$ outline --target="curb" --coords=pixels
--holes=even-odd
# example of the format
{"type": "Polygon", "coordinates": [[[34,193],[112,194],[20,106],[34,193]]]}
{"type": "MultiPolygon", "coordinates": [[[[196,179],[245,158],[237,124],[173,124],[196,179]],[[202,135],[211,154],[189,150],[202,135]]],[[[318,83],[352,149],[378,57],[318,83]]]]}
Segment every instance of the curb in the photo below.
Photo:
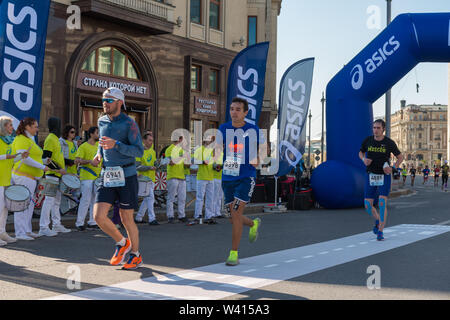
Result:
{"type": "MultiPolygon", "coordinates": [[[[69,213],[68,214],[61,216],[61,224],[65,227],[71,229],[75,229],[75,223],[78,215],[69,213]]],[[[245,215],[263,212],[263,208],[268,203],[251,203],[246,206],[244,214],[245,215]]],[[[155,217],[158,222],[164,222],[168,221],[165,209],[155,209],[155,217]]],[[[13,213],[9,213],[6,226],[6,232],[10,233],[14,233],[14,217],[13,213]]],[[[34,231],[39,230],[39,218],[32,218],[32,230],[34,231]]],[[[190,219],[194,217],[195,210],[191,209],[185,209],[185,214],[186,218],[190,219]]],[[[177,218],[177,211],[175,209],[174,211],[177,218]]],[[[111,210],[109,216],[112,216],[112,212],[111,210]]],[[[144,221],[146,221],[146,217],[144,217],[144,221]]]]}

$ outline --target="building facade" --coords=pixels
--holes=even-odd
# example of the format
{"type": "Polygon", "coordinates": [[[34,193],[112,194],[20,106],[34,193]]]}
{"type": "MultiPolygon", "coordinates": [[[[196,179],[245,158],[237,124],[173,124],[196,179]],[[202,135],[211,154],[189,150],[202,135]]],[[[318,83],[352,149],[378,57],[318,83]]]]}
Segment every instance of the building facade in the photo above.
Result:
{"type": "Polygon", "coordinates": [[[203,129],[216,128],[225,120],[227,82],[228,70],[235,55],[247,46],[257,42],[270,41],[267,69],[265,97],[259,125],[263,128],[269,129],[277,114],[276,95],[276,26],[282,0],[79,0],[53,0],[51,4],[48,27],[43,77],[39,140],[43,141],[48,132],[45,125],[49,116],[57,116],[65,123],[74,124],[81,133],[97,123],[98,118],[102,115],[101,93],[109,86],[121,87],[125,94],[128,114],[136,120],[141,130],[153,130],[155,138],[155,147],[158,152],[170,142],[171,133],[176,129],[183,128],[192,132],[195,126],[203,129]]]}
{"type": "Polygon", "coordinates": [[[434,105],[413,105],[415,104],[406,105],[406,101],[402,99],[400,110],[391,115],[391,137],[397,144],[400,150],[405,157],[405,163],[409,165],[422,166],[427,165],[431,167],[436,164],[438,164],[447,159],[448,136],[447,125],[448,117],[446,105],[432,104],[434,105]]]}

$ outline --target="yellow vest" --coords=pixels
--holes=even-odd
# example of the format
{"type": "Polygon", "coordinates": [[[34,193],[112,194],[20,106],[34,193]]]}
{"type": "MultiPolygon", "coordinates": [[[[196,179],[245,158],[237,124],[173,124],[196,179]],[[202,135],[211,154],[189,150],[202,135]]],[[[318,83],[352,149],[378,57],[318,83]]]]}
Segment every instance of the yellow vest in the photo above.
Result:
{"type": "MultiPolygon", "coordinates": [[[[97,167],[94,167],[90,164],[80,165],[80,180],[94,180],[99,177],[102,167],[102,160],[97,167]],[[81,167],[86,167],[93,171],[97,175],[95,176],[87,170],[86,170],[81,167]]],[[[87,142],[80,145],[75,156],[78,158],[85,160],[92,160],[97,153],[98,147],[98,142],[96,142],[94,146],[87,142]]]]}
{"type": "MultiPolygon", "coordinates": [[[[44,142],[44,150],[47,150],[52,152],[51,160],[56,164],[62,169],[65,169],[64,157],[61,146],[59,140],[59,139],[55,134],[51,133],[47,136],[47,137],[44,142]]],[[[59,177],[61,176],[60,174],[50,170],[46,173],[49,174],[53,174],[59,177]]]]}
{"type": "MultiPolygon", "coordinates": [[[[69,155],[68,159],[71,160],[75,160],[76,156],[77,150],[73,141],[65,140],[68,145],[69,149],[69,155]]],[[[74,165],[67,167],[67,173],[73,174],[77,175],[77,165],[74,165]]]]}
{"type": "Polygon", "coordinates": [[[197,160],[210,162],[209,163],[208,165],[204,164],[199,164],[199,168],[197,172],[197,180],[203,180],[212,181],[214,178],[212,156],[212,151],[214,151],[210,148],[207,148],[203,146],[199,146],[194,153],[194,158],[197,160]]]}
{"type": "MultiPolygon", "coordinates": [[[[31,147],[29,151],[30,154],[29,157],[39,163],[43,165],[42,158],[43,150],[31,139],[24,135],[17,135],[13,142],[13,150],[27,150],[31,147]]],[[[18,175],[31,176],[36,178],[40,178],[43,174],[43,170],[25,164],[22,160],[15,163],[13,167],[14,173],[18,175]],[[22,164],[19,169],[18,168],[20,164],[22,164]]]]}
{"type": "MultiPolygon", "coordinates": [[[[148,149],[144,149],[144,152],[142,157],[140,158],[136,158],[136,161],[138,161],[144,166],[154,166],[154,164],[156,160],[156,153],[153,147],[152,145],[152,147],[148,149]]],[[[154,182],[156,181],[155,176],[155,170],[147,170],[149,171],[138,172],[138,174],[144,176],[148,177],[154,182]]]]}
{"type": "MultiPolygon", "coordinates": [[[[0,160],[0,186],[8,186],[11,184],[12,168],[14,163],[14,159],[7,159],[3,160],[0,160]]],[[[0,138],[0,155],[11,155],[13,152],[12,144],[9,145],[2,140],[0,138]]]]}
{"type": "Polygon", "coordinates": [[[166,149],[165,153],[166,157],[171,157],[173,162],[176,164],[174,165],[167,165],[167,176],[166,180],[171,180],[169,179],[175,178],[184,180],[185,178],[184,160],[183,156],[184,152],[182,148],[173,144],[166,149]]]}

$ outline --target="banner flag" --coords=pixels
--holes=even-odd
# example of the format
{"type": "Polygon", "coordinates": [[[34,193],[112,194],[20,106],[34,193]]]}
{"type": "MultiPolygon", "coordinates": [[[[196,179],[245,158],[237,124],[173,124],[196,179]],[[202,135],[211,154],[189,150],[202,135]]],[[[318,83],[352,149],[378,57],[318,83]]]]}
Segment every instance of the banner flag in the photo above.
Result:
{"type": "Polygon", "coordinates": [[[232,121],[229,112],[231,102],[234,97],[238,97],[246,99],[249,105],[249,111],[246,118],[246,122],[257,125],[261,111],[264,97],[266,67],[269,42],[262,42],[248,47],[239,52],[233,60],[229,70],[228,78],[227,91],[226,118],[226,122],[232,121]]]}
{"type": "Polygon", "coordinates": [[[41,92],[44,60],[50,0],[0,0],[0,115],[10,116],[16,129],[20,120],[26,117],[32,117],[39,121],[41,108],[41,92]]]}
{"type": "Polygon", "coordinates": [[[283,76],[280,83],[278,121],[278,127],[279,135],[278,139],[279,157],[279,169],[276,175],[277,177],[285,175],[300,162],[305,151],[306,137],[306,127],[305,125],[308,113],[311,92],[314,63],[314,58],[309,58],[297,62],[290,66],[283,76]]]}

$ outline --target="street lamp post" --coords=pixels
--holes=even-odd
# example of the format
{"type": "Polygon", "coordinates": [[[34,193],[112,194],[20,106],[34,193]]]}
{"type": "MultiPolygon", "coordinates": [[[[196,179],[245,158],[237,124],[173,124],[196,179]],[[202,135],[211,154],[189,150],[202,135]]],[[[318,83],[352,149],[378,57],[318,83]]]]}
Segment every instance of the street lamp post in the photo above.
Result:
{"type": "MultiPolygon", "coordinates": [[[[391,124],[391,90],[386,91],[385,100],[386,105],[385,108],[386,126],[385,135],[390,138],[391,124]]],[[[391,4],[392,0],[386,0],[387,2],[387,25],[389,25],[391,21],[391,4]]]]}
{"type": "Polygon", "coordinates": [[[321,101],[322,105],[322,127],[321,144],[321,163],[323,163],[324,153],[324,102],[327,100],[324,97],[324,92],[322,92],[322,97],[321,101]]]}
{"type": "Polygon", "coordinates": [[[310,110],[309,114],[308,118],[309,116],[309,140],[308,157],[308,167],[310,171],[311,163],[310,164],[311,157],[311,119],[312,115],[311,114],[311,110],[310,110]]]}

